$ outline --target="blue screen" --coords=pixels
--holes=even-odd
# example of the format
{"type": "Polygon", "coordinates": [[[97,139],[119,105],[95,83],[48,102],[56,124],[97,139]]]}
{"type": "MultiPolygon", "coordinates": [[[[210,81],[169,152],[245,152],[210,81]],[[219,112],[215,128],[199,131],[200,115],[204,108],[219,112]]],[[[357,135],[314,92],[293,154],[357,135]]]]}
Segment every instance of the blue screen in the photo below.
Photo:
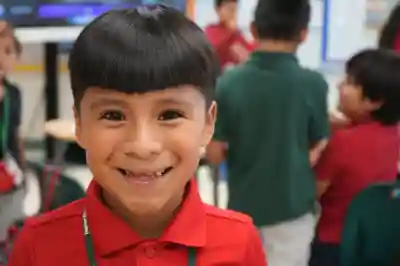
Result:
{"type": "Polygon", "coordinates": [[[0,0],[0,18],[6,19],[16,26],[60,26],[85,25],[99,15],[109,10],[113,9],[134,7],[140,5],[162,3],[176,8],[184,12],[186,8],[186,0],[101,0],[103,1],[95,0],[14,0],[0,0]]]}

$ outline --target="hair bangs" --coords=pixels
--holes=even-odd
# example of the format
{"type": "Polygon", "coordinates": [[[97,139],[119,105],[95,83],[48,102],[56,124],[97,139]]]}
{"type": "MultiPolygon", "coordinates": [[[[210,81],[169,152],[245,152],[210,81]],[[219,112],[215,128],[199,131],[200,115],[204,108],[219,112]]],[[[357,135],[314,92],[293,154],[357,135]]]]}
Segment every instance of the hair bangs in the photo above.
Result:
{"type": "MultiPolygon", "coordinates": [[[[90,87],[95,87],[114,90],[125,93],[143,93],[160,90],[167,88],[188,85],[200,88],[206,99],[213,99],[214,86],[219,73],[219,66],[214,51],[202,32],[194,23],[187,23],[182,27],[175,27],[175,31],[165,30],[165,27],[171,27],[177,25],[165,25],[157,23],[150,19],[133,23],[124,23],[124,17],[120,18],[114,18],[113,25],[100,29],[105,26],[101,23],[90,25],[77,41],[70,58],[70,68],[71,82],[74,92],[78,92],[90,87]]],[[[75,101],[84,95],[74,95],[75,101]]],[[[170,23],[179,23],[179,21],[171,21],[170,23]]]]}

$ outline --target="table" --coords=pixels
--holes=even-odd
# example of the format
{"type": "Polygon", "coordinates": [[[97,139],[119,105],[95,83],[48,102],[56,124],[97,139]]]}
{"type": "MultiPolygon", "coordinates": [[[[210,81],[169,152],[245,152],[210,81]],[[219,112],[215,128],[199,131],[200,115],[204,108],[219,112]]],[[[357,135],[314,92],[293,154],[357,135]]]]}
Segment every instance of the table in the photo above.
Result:
{"type": "Polygon", "coordinates": [[[74,142],[76,141],[75,130],[75,126],[74,121],[70,120],[60,119],[55,119],[53,120],[47,121],[45,124],[45,133],[58,140],[66,142],[74,142]]]}
{"type": "Polygon", "coordinates": [[[49,136],[53,137],[56,141],[53,152],[54,156],[50,160],[45,163],[53,168],[61,168],[64,164],[64,158],[70,142],[76,142],[75,131],[75,125],[73,120],[58,119],[54,119],[46,122],[44,128],[45,133],[49,136]]]}

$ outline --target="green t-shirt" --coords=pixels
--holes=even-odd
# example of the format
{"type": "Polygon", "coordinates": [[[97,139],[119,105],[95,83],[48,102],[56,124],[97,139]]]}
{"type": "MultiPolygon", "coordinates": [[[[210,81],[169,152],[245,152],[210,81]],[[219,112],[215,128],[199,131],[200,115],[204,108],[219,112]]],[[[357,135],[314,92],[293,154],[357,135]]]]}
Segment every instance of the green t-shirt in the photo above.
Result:
{"type": "Polygon", "coordinates": [[[327,99],[328,85],[321,75],[316,72],[301,67],[293,54],[254,52],[246,63],[226,72],[218,81],[216,95],[218,110],[214,140],[227,142],[229,146],[227,156],[229,179],[229,208],[249,214],[254,220],[257,226],[269,225],[296,218],[313,210],[316,197],[314,174],[309,162],[309,150],[312,145],[329,135],[329,129],[327,99]]]}

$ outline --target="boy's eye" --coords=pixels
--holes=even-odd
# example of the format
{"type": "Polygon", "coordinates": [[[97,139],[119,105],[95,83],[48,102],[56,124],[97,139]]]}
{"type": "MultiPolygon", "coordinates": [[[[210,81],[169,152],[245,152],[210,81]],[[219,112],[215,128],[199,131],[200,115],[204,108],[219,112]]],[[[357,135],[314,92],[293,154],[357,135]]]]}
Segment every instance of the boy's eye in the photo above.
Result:
{"type": "Polygon", "coordinates": [[[125,118],[122,112],[118,111],[107,111],[102,113],[100,119],[104,120],[115,121],[123,121],[125,118]]]}
{"type": "Polygon", "coordinates": [[[182,118],[183,116],[182,112],[181,112],[174,110],[167,110],[163,112],[162,112],[158,119],[162,121],[166,121],[175,119],[182,118]]]}

